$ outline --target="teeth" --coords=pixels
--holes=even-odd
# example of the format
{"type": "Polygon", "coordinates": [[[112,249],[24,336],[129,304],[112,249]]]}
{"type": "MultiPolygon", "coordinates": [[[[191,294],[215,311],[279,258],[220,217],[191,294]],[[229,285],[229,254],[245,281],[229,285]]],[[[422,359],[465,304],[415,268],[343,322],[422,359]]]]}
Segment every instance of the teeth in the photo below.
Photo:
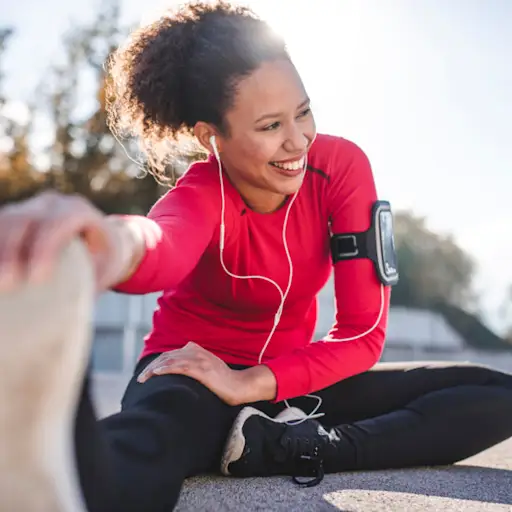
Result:
{"type": "Polygon", "coordinates": [[[303,158],[299,160],[294,162],[288,162],[284,163],[272,162],[272,165],[281,168],[285,170],[298,170],[303,168],[305,159],[303,158]]]}

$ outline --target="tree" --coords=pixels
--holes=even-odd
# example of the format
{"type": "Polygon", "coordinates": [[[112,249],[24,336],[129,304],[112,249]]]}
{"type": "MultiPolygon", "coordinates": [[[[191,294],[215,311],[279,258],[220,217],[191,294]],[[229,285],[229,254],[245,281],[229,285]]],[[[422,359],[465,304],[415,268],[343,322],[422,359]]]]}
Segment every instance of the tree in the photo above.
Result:
{"type": "MultiPolygon", "coordinates": [[[[8,41],[12,33],[12,29],[8,28],[0,28],[0,64],[1,64],[3,56],[6,50],[8,41]]],[[[0,65],[0,88],[4,77],[4,74],[0,65]]],[[[1,93],[0,96],[0,107],[5,103],[5,99],[1,93]]]]}
{"type": "Polygon", "coordinates": [[[65,35],[63,40],[64,58],[60,64],[53,66],[48,78],[43,85],[45,104],[54,128],[54,140],[46,152],[51,162],[49,172],[51,186],[64,192],[77,193],[87,197],[106,212],[147,210],[147,204],[156,201],[158,191],[155,186],[147,195],[138,189],[140,182],[134,183],[139,169],[127,156],[111,134],[106,123],[106,80],[104,64],[109,55],[119,44],[127,30],[119,25],[119,2],[112,0],[103,3],[95,20],[89,25],[75,26],[65,35]]]}
{"type": "MultiPolygon", "coordinates": [[[[183,163],[179,161],[169,163],[169,174],[173,178],[163,186],[150,175],[142,156],[137,156],[138,151],[136,141],[132,140],[119,141],[111,133],[106,122],[106,113],[108,77],[105,72],[105,64],[109,56],[127,35],[129,28],[121,26],[119,0],[107,0],[101,4],[97,16],[92,22],[73,26],[63,37],[63,59],[52,65],[38,89],[36,114],[44,118],[52,133],[51,142],[43,153],[50,165],[36,173],[28,163],[30,149],[28,136],[29,126],[23,131],[20,126],[10,125],[8,134],[11,148],[8,159],[3,158],[3,177],[1,182],[0,203],[13,200],[31,194],[44,187],[51,187],[65,193],[75,193],[85,196],[106,213],[146,213],[162,193],[173,184],[182,171],[183,163]],[[30,187],[21,178],[30,170],[30,187]]],[[[196,153],[188,156],[184,165],[204,155],[196,153]]]]}
{"type": "Polygon", "coordinates": [[[511,350],[511,345],[487,327],[476,310],[477,306],[475,294],[472,287],[475,268],[473,259],[456,244],[452,237],[437,234],[428,229],[424,218],[415,216],[409,212],[397,212],[395,216],[395,239],[400,277],[399,282],[393,289],[391,296],[391,305],[421,308],[426,308],[441,314],[449,325],[462,336],[469,346],[487,350],[511,350]]]}
{"type": "Polygon", "coordinates": [[[32,167],[29,139],[32,127],[29,116],[28,120],[20,121],[12,112],[12,104],[2,93],[1,89],[3,76],[2,67],[2,58],[7,48],[8,41],[12,33],[12,29],[0,29],[0,205],[8,201],[16,200],[31,195],[40,185],[44,178],[32,167]]]}
{"type": "Polygon", "coordinates": [[[472,258],[457,245],[451,236],[445,236],[437,234],[428,229],[424,218],[418,217],[409,212],[397,212],[394,217],[395,227],[395,237],[400,277],[398,285],[392,291],[392,303],[396,305],[404,305],[412,307],[433,307],[439,304],[447,304],[467,309],[475,308],[475,299],[472,288],[475,267],[472,258]]]}
{"type": "MultiPolygon", "coordinates": [[[[137,140],[116,140],[106,124],[106,104],[113,99],[107,96],[109,78],[105,72],[105,62],[126,36],[130,28],[121,26],[119,0],[107,0],[100,4],[99,13],[92,22],[73,26],[63,38],[63,58],[49,69],[36,94],[32,114],[44,118],[47,131],[52,134],[51,142],[38,157],[43,156],[49,164],[43,169],[35,169],[31,163],[30,135],[32,130],[32,122],[24,125],[5,119],[0,137],[3,143],[0,147],[0,204],[29,196],[47,186],[65,193],[77,193],[88,198],[106,213],[146,213],[162,193],[167,190],[190,162],[204,157],[203,153],[196,152],[178,157],[167,164],[170,180],[164,184],[157,182],[148,172],[147,164],[138,152],[137,140]]],[[[0,55],[6,44],[9,34],[8,30],[0,32],[0,55]]]]}

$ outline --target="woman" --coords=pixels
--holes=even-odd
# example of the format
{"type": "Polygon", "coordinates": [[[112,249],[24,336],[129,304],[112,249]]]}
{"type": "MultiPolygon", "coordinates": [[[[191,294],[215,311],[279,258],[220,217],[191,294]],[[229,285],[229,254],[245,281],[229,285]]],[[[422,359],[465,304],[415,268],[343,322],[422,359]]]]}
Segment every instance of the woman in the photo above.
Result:
{"type": "MultiPolygon", "coordinates": [[[[374,241],[379,219],[371,213],[378,201],[371,169],[363,151],[343,138],[316,134],[309,98],[281,40],[247,10],[221,3],[188,5],[136,33],[126,47],[118,50],[109,66],[117,98],[109,113],[118,132],[128,127],[155,159],[160,142],[185,134],[191,135],[211,153],[206,161],[193,164],[178,184],[157,202],[147,217],[105,217],[83,199],[46,193],[0,212],[0,285],[3,292],[0,334],[5,346],[3,385],[13,396],[3,409],[15,426],[0,433],[3,452],[20,450],[27,445],[27,428],[37,432],[42,418],[61,418],[64,413],[49,397],[43,410],[35,402],[75,387],[81,371],[75,351],[87,346],[83,339],[57,341],[43,332],[30,342],[30,360],[46,360],[36,371],[26,372],[20,346],[6,340],[13,315],[6,313],[23,285],[35,288],[48,280],[62,247],[80,234],[94,262],[96,290],[114,289],[131,295],[162,291],[151,332],[122,401],[122,411],[98,422],[93,415],[85,379],[75,419],[76,464],[81,498],[72,495],[69,476],[75,473],[69,460],[27,459],[25,477],[43,466],[54,480],[41,483],[42,494],[55,500],[49,509],[101,511],[170,511],[175,505],[185,477],[220,468],[225,475],[244,476],[281,474],[311,477],[306,485],[318,484],[324,472],[455,463],[512,436],[512,376],[470,364],[377,364],[383,348],[393,273],[392,256],[373,250],[357,258],[350,254],[365,237],[374,241]],[[333,269],[337,310],[335,324],[326,339],[311,343],[316,321],[316,297],[333,269]],[[14,392],[20,380],[27,386],[39,378],[42,392],[16,402],[14,392]],[[9,413],[21,407],[32,413],[19,418],[9,413]]],[[[28,510],[26,492],[13,493],[2,472],[2,496],[11,496],[10,509],[28,510]]],[[[392,239],[380,232],[389,254],[392,239]]],[[[51,425],[64,433],[63,419],[51,425]]]]}

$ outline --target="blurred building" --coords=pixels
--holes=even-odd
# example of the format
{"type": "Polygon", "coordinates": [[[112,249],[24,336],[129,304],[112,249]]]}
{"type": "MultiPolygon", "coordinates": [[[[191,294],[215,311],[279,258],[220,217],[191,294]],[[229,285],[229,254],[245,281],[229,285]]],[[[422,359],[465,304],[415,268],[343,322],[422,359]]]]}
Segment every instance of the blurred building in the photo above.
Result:
{"type": "MultiPolygon", "coordinates": [[[[512,351],[483,350],[472,347],[462,335],[450,326],[443,315],[426,310],[392,307],[390,311],[386,344],[381,361],[432,360],[463,361],[477,362],[512,372],[512,351]]],[[[151,328],[152,317],[159,294],[152,294],[141,296],[126,295],[109,292],[101,296],[96,305],[94,323],[93,367],[96,372],[104,372],[128,375],[132,372],[134,364],[141,351],[144,337],[151,328]]],[[[329,330],[333,322],[335,312],[333,295],[332,280],[319,295],[319,316],[316,333],[317,339],[325,335],[329,330]]]]}

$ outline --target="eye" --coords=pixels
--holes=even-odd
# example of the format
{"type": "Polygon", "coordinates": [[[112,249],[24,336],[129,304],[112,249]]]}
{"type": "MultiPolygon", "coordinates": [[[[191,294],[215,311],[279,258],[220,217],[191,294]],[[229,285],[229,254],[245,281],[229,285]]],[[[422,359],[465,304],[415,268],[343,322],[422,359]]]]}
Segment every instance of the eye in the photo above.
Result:
{"type": "Polygon", "coordinates": [[[300,113],[298,117],[300,118],[305,117],[311,113],[311,109],[309,106],[308,108],[304,110],[300,113]]]}
{"type": "Polygon", "coordinates": [[[275,122],[263,128],[263,131],[269,131],[277,129],[280,125],[282,123],[278,122],[275,122]]]}

